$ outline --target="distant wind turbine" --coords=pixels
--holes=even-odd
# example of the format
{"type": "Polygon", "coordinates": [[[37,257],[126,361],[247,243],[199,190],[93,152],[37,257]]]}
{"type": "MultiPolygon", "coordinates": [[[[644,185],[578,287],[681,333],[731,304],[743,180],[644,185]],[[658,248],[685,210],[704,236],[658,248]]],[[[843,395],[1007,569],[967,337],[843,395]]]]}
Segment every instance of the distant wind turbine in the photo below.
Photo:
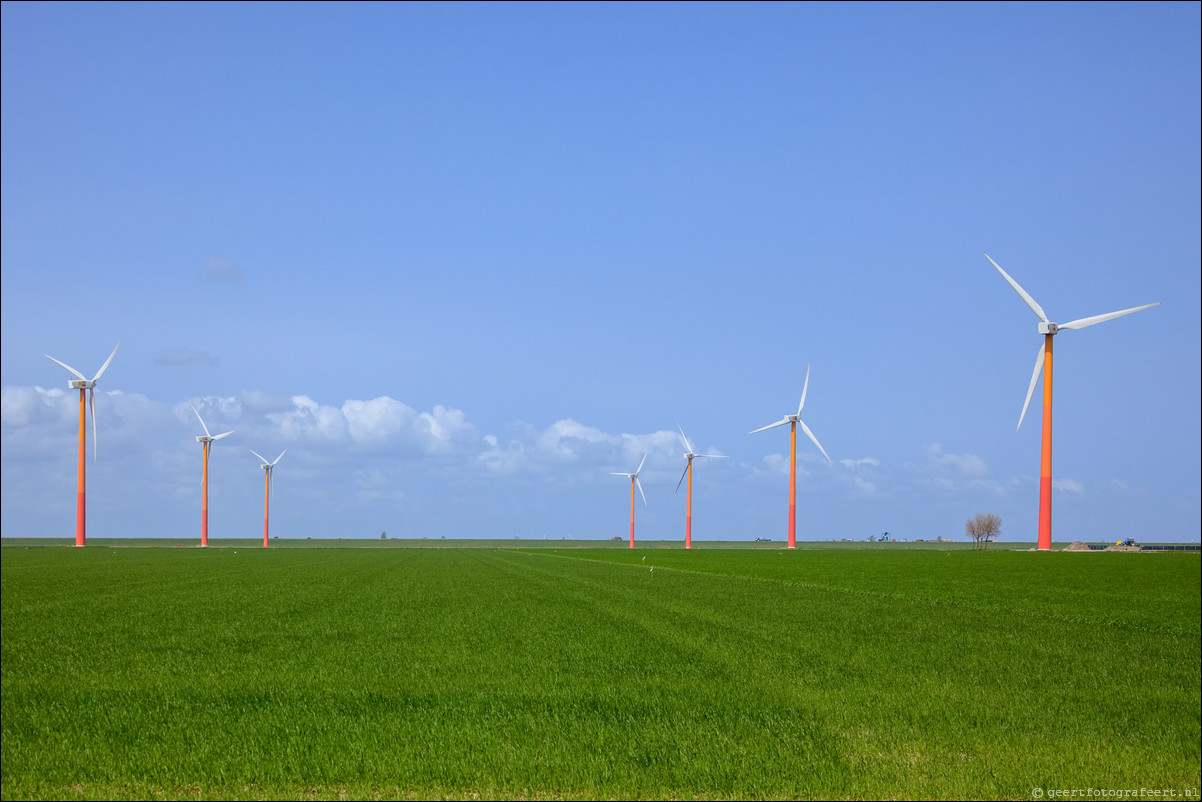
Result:
{"type": "Polygon", "coordinates": [[[829,463],[831,459],[809,428],[801,418],[801,413],[805,402],[811,365],[808,362],[803,391],[797,413],[793,415],[789,415],[777,422],[749,432],[751,434],[787,424],[791,424],[790,475],[789,498],[788,548],[795,548],[796,542],[796,431],[799,424],[804,432],[826,457],[829,463]]]}
{"type": "Polygon", "coordinates": [[[679,492],[679,488],[687,474],[688,480],[686,514],[686,528],[685,549],[691,549],[691,523],[692,515],[691,510],[692,488],[692,465],[693,459],[698,457],[711,458],[725,458],[725,455],[696,454],[684,433],[678,422],[678,424],[682,440],[686,450],[684,456],[687,460],[687,466],[679,481],[675,492],[679,492]]]}
{"type": "Polygon", "coordinates": [[[97,373],[90,379],[69,365],[49,355],[45,356],[79,378],[68,382],[69,389],[78,389],[80,393],[77,489],[77,509],[76,546],[86,546],[86,428],[85,395],[87,396],[87,406],[90,406],[94,443],[94,461],[97,457],[95,402],[94,390],[97,382],[110,364],[121,344],[121,340],[97,373]]]}
{"type": "Polygon", "coordinates": [[[267,459],[250,449],[250,453],[254,454],[262,463],[261,467],[265,469],[265,503],[263,547],[268,548],[269,528],[269,509],[270,499],[273,481],[273,471],[275,466],[286,452],[286,448],[274,461],[268,463],[267,459]]]}
{"type": "Polygon", "coordinates": [[[232,434],[233,430],[218,435],[212,436],[196,408],[190,404],[190,406],[200,421],[205,432],[205,436],[197,436],[196,440],[203,444],[202,506],[202,517],[201,546],[207,546],[208,500],[208,470],[209,456],[212,442],[232,434]]]}
{"type": "Polygon", "coordinates": [[[1020,429],[1041,372],[1044,372],[1043,401],[1043,420],[1041,454],[1040,496],[1037,549],[1042,550],[1051,550],[1051,510],[1052,410],[1053,338],[1059,331],[1079,329],[1156,306],[1158,302],[1059,324],[1050,321],[1041,306],[1008,274],[986,253],[986,257],[1002,276],[1015,290],[1040,320],[1037,331],[1045,337],[1037,356],[1036,363],[1016,431],[1020,429]]]}
{"type": "Polygon", "coordinates": [[[635,497],[634,493],[636,485],[643,498],[646,507],[647,502],[641,484],[638,480],[638,476],[641,471],[647,457],[646,452],[643,458],[635,472],[631,473],[611,472],[611,475],[627,476],[631,481],[631,508],[630,531],[630,548],[634,549],[635,513],[635,497]]]}

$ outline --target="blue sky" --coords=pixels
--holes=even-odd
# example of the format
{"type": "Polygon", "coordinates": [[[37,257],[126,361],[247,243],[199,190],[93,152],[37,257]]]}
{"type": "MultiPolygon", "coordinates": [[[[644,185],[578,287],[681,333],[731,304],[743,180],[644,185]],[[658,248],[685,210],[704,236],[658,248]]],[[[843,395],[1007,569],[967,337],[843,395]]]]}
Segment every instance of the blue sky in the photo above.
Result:
{"type": "Polygon", "coordinates": [[[283,458],[277,466],[271,530],[282,537],[606,538],[628,534],[629,472],[648,451],[636,526],[638,539],[684,539],[681,426],[699,450],[729,457],[695,464],[693,537],[698,541],[786,537],[788,428],[747,434],[796,410],[808,362],[813,366],[803,417],[835,462],[799,440],[798,538],[964,538],[963,521],[982,511],[1002,516],[1004,541],[1036,540],[1040,404],[1014,432],[1039,342],[1036,318],[982,255],[986,250],[1060,322],[1158,301],[1162,306],[1056,338],[1053,539],[1197,540],[1200,500],[1200,7],[1198,3],[935,4],[152,4],[2,4],[2,525],[4,536],[73,536],[78,400],[47,353],[91,375],[124,340],[98,391],[99,459],[88,464],[88,535],[199,539],[201,454],[192,402],[214,431],[237,430],[212,447],[210,537],[261,535],[262,471],[249,450],[283,458]]]}

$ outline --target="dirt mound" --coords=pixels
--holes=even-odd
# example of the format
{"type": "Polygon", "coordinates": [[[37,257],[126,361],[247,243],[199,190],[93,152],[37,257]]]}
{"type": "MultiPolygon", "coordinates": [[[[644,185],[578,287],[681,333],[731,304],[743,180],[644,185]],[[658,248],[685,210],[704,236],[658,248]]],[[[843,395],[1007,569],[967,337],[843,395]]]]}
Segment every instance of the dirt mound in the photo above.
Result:
{"type": "Polygon", "coordinates": [[[1074,541],[1063,549],[1065,551],[1090,551],[1088,544],[1080,541],[1074,541]]]}
{"type": "Polygon", "coordinates": [[[1141,552],[1141,547],[1137,545],[1133,545],[1129,546],[1125,545],[1109,545],[1104,551],[1141,552]]]}

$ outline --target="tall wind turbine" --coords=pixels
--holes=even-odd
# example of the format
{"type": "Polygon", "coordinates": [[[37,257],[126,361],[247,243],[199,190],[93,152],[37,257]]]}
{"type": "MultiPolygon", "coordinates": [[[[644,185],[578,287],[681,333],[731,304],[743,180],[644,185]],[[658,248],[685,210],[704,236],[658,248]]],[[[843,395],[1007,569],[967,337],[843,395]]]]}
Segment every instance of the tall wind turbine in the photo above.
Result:
{"type": "Polygon", "coordinates": [[[1079,329],[1156,306],[1158,302],[1059,324],[1050,321],[1041,306],[1009,275],[986,253],[986,257],[1002,276],[1015,290],[1040,320],[1037,331],[1045,337],[1037,356],[1036,363],[1016,431],[1020,428],[1041,372],[1044,373],[1039,519],[1038,528],[1038,550],[1051,550],[1051,493],[1052,487],[1051,470],[1053,347],[1053,338],[1059,331],[1079,329]]]}
{"type": "Polygon", "coordinates": [[[611,472],[611,475],[627,476],[631,481],[631,508],[630,531],[630,549],[634,548],[635,497],[634,492],[636,485],[643,498],[646,507],[647,502],[641,484],[638,480],[638,476],[641,471],[647,457],[647,452],[634,473],[629,473],[611,472]]]}
{"type": "Polygon", "coordinates": [[[679,424],[678,425],[682,440],[686,450],[684,456],[687,460],[687,466],[679,481],[675,492],[677,492],[686,475],[688,476],[688,482],[686,512],[686,528],[685,549],[691,549],[691,521],[692,517],[691,508],[692,486],[692,465],[693,459],[698,457],[711,458],[724,458],[726,455],[712,455],[695,453],[692,447],[679,424]]]}
{"type": "Polygon", "coordinates": [[[200,421],[205,432],[205,436],[197,436],[196,441],[203,443],[203,453],[202,504],[202,517],[201,546],[207,546],[208,500],[208,468],[209,456],[212,442],[232,434],[233,430],[214,436],[210,434],[199,412],[190,403],[190,406],[200,421]]]}
{"type": "Polygon", "coordinates": [[[787,415],[779,421],[749,432],[751,434],[787,424],[791,424],[790,474],[789,497],[788,548],[795,548],[796,540],[796,434],[798,423],[809,438],[827,458],[829,463],[831,459],[809,428],[801,418],[801,413],[805,402],[811,365],[808,362],[806,375],[800,402],[796,415],[787,415]]]}
{"type": "Polygon", "coordinates": [[[94,461],[97,456],[95,407],[94,390],[97,382],[112,361],[121,343],[120,340],[112,353],[92,379],[88,379],[80,372],[63,362],[49,355],[45,356],[79,378],[68,382],[69,389],[78,389],[80,393],[79,422],[78,470],[77,479],[77,509],[76,546],[86,546],[86,429],[85,394],[91,411],[94,442],[94,461]]]}
{"type": "Polygon", "coordinates": [[[263,547],[268,548],[269,526],[269,508],[270,498],[273,480],[273,469],[286,451],[286,448],[276,459],[275,461],[269,462],[262,456],[252,450],[249,451],[260,459],[262,463],[261,467],[265,469],[265,506],[263,547]]]}

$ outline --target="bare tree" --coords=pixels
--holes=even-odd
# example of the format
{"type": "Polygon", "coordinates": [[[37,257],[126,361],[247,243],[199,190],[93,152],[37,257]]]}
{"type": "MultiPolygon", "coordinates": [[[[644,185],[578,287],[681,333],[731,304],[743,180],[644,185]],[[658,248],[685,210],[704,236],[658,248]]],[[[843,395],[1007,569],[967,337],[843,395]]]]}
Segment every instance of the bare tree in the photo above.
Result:
{"type": "Polygon", "coordinates": [[[993,514],[979,514],[965,523],[966,535],[974,540],[974,548],[986,548],[992,539],[1000,538],[1001,530],[1001,519],[993,514]]]}

